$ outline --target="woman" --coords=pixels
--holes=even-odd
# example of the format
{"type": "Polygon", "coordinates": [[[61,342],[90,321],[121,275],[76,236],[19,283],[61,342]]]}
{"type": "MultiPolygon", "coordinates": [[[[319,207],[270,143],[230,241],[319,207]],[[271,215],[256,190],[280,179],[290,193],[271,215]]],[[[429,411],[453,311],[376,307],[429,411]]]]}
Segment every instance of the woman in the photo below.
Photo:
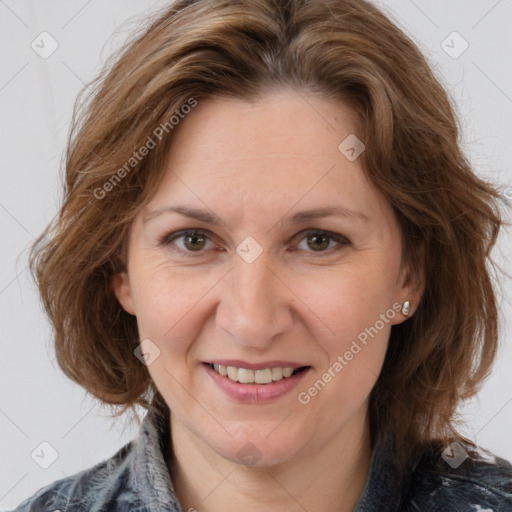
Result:
{"type": "Polygon", "coordinates": [[[497,308],[488,259],[500,227],[500,195],[493,186],[476,177],[458,145],[457,123],[448,97],[416,46],[374,6],[366,1],[184,0],[174,3],[122,51],[98,79],[94,94],[75,120],[67,155],[65,200],[58,219],[35,244],[30,262],[55,331],[57,359],[65,374],[120,414],[140,404],[148,410],[137,439],[94,467],[51,484],[21,504],[17,510],[201,511],[236,510],[337,511],[512,510],[512,466],[503,459],[491,458],[456,431],[454,417],[461,400],[473,396],[492,366],[497,347],[497,308]]]}

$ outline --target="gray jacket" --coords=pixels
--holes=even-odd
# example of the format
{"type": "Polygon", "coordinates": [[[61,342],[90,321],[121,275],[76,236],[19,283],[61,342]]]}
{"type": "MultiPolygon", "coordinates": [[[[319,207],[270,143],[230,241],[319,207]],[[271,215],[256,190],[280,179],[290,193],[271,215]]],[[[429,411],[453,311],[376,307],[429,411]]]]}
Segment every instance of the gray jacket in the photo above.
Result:
{"type": "MultiPolygon", "coordinates": [[[[183,510],[175,494],[164,456],[169,438],[168,426],[162,427],[149,412],[142,422],[138,437],[124,446],[110,458],[88,469],[50,484],[20,504],[13,512],[192,512],[196,509],[183,510]]],[[[512,512],[512,465],[481,450],[478,460],[467,459],[455,469],[456,464],[450,464],[441,458],[435,462],[425,455],[407,477],[401,479],[397,477],[389,436],[383,436],[374,449],[366,485],[354,512],[512,512]]],[[[456,453],[451,450],[450,455],[455,458],[456,453]]]]}

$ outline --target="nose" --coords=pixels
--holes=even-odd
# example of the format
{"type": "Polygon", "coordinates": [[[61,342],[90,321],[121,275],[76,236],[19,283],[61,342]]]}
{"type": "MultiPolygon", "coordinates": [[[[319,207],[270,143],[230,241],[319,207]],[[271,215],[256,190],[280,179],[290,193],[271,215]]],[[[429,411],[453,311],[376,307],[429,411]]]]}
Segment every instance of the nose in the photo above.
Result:
{"type": "Polygon", "coordinates": [[[216,311],[216,327],[229,334],[236,343],[244,345],[248,348],[265,349],[272,345],[278,335],[283,334],[290,330],[293,324],[293,293],[285,284],[284,276],[270,266],[264,251],[255,261],[248,263],[235,254],[233,258],[232,268],[224,282],[225,286],[221,289],[221,298],[216,311]]]}

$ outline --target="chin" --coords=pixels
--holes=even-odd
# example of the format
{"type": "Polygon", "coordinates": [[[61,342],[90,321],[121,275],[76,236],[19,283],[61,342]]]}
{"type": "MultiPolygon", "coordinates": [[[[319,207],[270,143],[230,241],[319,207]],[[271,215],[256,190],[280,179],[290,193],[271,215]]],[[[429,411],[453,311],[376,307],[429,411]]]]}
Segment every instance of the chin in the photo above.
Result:
{"type": "Polygon", "coordinates": [[[238,446],[231,448],[222,450],[217,452],[221,456],[230,461],[249,468],[266,468],[275,467],[290,461],[295,453],[294,449],[285,450],[281,449],[276,450],[266,446],[261,449],[253,443],[249,441],[240,448],[238,446]]]}
{"type": "Polygon", "coordinates": [[[230,461],[248,467],[257,467],[261,468],[278,466],[291,460],[296,455],[304,441],[296,439],[285,432],[282,436],[275,435],[271,440],[272,434],[268,437],[264,434],[246,435],[241,435],[236,439],[231,438],[225,439],[218,443],[207,443],[217,454],[230,461]]]}

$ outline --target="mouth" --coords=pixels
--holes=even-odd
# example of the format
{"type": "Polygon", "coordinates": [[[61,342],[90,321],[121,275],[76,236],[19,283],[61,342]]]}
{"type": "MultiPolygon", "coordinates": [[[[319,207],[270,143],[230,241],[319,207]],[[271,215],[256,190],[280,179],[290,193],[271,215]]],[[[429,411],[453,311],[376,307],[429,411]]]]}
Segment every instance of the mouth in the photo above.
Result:
{"type": "Polygon", "coordinates": [[[289,366],[275,366],[257,369],[252,369],[243,367],[231,366],[213,363],[206,363],[211,369],[219,375],[237,383],[246,384],[258,384],[265,385],[284,380],[289,378],[310,368],[310,366],[291,367],[289,366]]]}

